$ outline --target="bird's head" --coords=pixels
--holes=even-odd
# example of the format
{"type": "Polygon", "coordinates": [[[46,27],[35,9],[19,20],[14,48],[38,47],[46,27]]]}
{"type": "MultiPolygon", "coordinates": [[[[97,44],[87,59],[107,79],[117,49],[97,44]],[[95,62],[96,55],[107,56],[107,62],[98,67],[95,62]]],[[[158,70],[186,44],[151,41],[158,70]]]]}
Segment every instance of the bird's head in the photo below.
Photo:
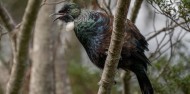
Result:
{"type": "Polygon", "coordinates": [[[55,15],[59,15],[59,17],[57,17],[54,21],[58,19],[67,22],[65,23],[70,22],[74,21],[74,19],[78,17],[80,15],[81,11],[81,9],[77,4],[73,3],[66,3],[58,12],[58,13],[53,14],[55,15]]]}

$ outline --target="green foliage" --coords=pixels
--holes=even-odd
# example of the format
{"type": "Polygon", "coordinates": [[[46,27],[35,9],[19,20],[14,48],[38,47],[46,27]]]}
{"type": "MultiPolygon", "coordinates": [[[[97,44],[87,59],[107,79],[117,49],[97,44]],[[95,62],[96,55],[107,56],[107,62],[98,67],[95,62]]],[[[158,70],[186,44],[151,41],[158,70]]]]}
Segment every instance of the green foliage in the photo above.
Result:
{"type": "Polygon", "coordinates": [[[169,17],[171,17],[175,19],[176,20],[181,18],[182,19],[186,21],[186,22],[190,21],[190,1],[188,0],[150,0],[148,1],[152,4],[155,4],[160,8],[161,12],[168,16],[169,17]]]}
{"type": "MultiPolygon", "coordinates": [[[[83,66],[81,63],[73,61],[71,61],[68,66],[68,72],[70,77],[72,90],[73,94],[97,94],[98,88],[98,83],[100,79],[101,75],[98,71],[90,72],[88,68],[83,66]]],[[[114,87],[112,92],[114,93],[112,94],[118,94],[117,90],[116,92],[116,87],[114,87]]]]}
{"type": "Polygon", "coordinates": [[[171,19],[173,21],[177,23],[181,21],[181,22],[185,22],[186,24],[187,25],[182,27],[186,28],[186,30],[190,31],[190,0],[147,0],[159,13],[164,15],[171,19]]]}
{"type": "MultiPolygon", "coordinates": [[[[190,54],[187,52],[189,48],[190,47],[186,46],[184,41],[180,41],[173,49],[175,49],[176,50],[172,50],[172,54],[170,58],[168,54],[164,56],[163,56],[153,63],[153,69],[151,69],[151,72],[150,77],[156,94],[190,94],[190,72],[189,74],[190,68],[190,54]]],[[[166,16],[168,18],[169,18],[178,25],[184,29],[188,31],[190,31],[190,0],[147,0],[156,10],[159,13],[166,16]],[[184,22],[184,24],[179,24],[182,22],[184,22]]]]}
{"type": "Polygon", "coordinates": [[[96,92],[98,88],[97,87],[98,77],[100,77],[97,73],[93,74],[90,74],[86,68],[85,68],[80,64],[73,62],[72,61],[69,65],[68,71],[70,76],[71,83],[73,94],[95,94],[95,90],[96,92]]]}
{"type": "Polygon", "coordinates": [[[180,55],[178,59],[174,60],[173,63],[167,61],[169,60],[165,56],[161,58],[154,64],[156,68],[157,72],[158,71],[160,72],[156,73],[157,74],[159,74],[159,75],[159,77],[157,76],[152,76],[151,79],[152,82],[156,93],[159,94],[190,94],[190,76],[189,69],[186,67],[190,65],[189,64],[185,59],[181,58],[182,55],[180,55]],[[161,74],[158,73],[161,72],[166,65],[166,69],[164,70],[162,74],[161,74]],[[165,64],[168,63],[170,64],[165,64]]]}

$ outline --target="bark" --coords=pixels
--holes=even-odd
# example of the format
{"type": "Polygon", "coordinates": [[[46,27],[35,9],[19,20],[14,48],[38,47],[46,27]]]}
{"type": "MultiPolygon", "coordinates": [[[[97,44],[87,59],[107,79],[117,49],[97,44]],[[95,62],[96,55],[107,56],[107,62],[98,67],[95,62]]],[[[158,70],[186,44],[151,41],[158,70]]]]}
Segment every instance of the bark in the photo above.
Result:
{"type": "Polygon", "coordinates": [[[24,79],[24,77],[27,65],[29,46],[29,41],[31,37],[32,29],[35,22],[38,11],[40,7],[41,1],[42,0],[29,0],[25,12],[24,16],[22,20],[22,23],[18,37],[17,48],[17,52],[15,57],[14,58],[13,65],[10,78],[8,83],[7,88],[6,94],[20,94],[20,90],[22,86],[24,79]]]}
{"type": "Polygon", "coordinates": [[[118,63],[120,58],[121,51],[122,45],[123,47],[123,42],[125,34],[124,32],[127,27],[125,25],[126,18],[128,10],[130,4],[130,0],[118,0],[117,4],[116,13],[114,19],[113,27],[113,31],[111,39],[111,41],[108,52],[108,56],[107,56],[103,72],[102,77],[100,81],[100,84],[98,94],[109,94],[111,93],[111,89],[113,82],[114,84],[114,79],[117,68],[118,63]],[[126,28],[124,28],[125,26],[126,28]]]}
{"type": "Polygon", "coordinates": [[[74,57],[78,57],[74,59],[78,60],[77,61],[77,63],[81,63],[81,55],[80,57],[81,51],[81,45],[78,40],[74,32],[74,31],[70,30],[72,31],[66,30],[65,32],[65,25],[61,24],[59,27],[63,28],[62,29],[61,33],[59,34],[60,36],[60,38],[56,41],[59,42],[57,46],[56,44],[57,50],[55,63],[56,77],[56,93],[59,94],[72,94],[71,85],[69,77],[67,70],[68,66],[68,64],[73,58],[74,57]]]}
{"type": "MultiPolygon", "coordinates": [[[[29,94],[30,78],[31,70],[31,65],[29,65],[29,67],[27,69],[25,76],[25,82],[24,82],[21,90],[22,94],[29,94]]],[[[30,61],[30,63],[31,63],[31,62],[30,61]]]]}
{"type": "MultiPolygon", "coordinates": [[[[55,28],[55,23],[53,23],[53,17],[49,17],[50,14],[54,13],[54,5],[46,5],[42,6],[40,11],[38,15],[37,21],[35,26],[34,39],[33,45],[32,62],[33,60],[31,72],[30,89],[30,93],[28,94],[55,94],[54,77],[54,58],[55,44],[56,34],[58,33],[55,28]]],[[[51,0],[47,0],[48,3],[51,0]]]]}
{"type": "Polygon", "coordinates": [[[56,77],[55,75],[56,79],[55,78],[56,82],[56,93],[59,94],[69,94],[64,92],[66,92],[65,89],[67,89],[63,87],[65,87],[66,76],[65,78],[66,74],[66,63],[65,65],[66,61],[64,58],[64,54],[62,48],[63,50],[62,46],[61,48],[59,44],[57,51],[58,50],[56,54],[55,67],[55,73],[56,77]]]}
{"type": "Polygon", "coordinates": [[[130,71],[122,71],[121,76],[121,77],[123,81],[123,89],[122,94],[131,94],[130,91],[130,82],[131,76],[130,71]]]}
{"type": "MultiPolygon", "coordinates": [[[[67,44],[66,42],[68,41],[64,40],[62,41],[65,43],[61,43],[61,41],[59,38],[59,44],[58,42],[57,49],[55,63],[55,71],[56,75],[55,73],[56,77],[55,75],[56,79],[56,94],[72,94],[70,85],[70,81],[69,77],[67,73],[67,66],[68,62],[66,58],[65,58],[68,53],[66,53],[66,49],[67,50],[69,49],[63,46],[66,46],[62,44],[67,44]]],[[[66,34],[65,37],[66,35],[68,36],[70,35],[66,34]]]]}
{"type": "Polygon", "coordinates": [[[135,23],[137,16],[142,4],[143,0],[135,0],[134,6],[133,6],[131,15],[130,20],[134,23],[135,23]]]}
{"type": "MultiPolygon", "coordinates": [[[[130,82],[131,76],[130,71],[123,71],[121,75],[122,75],[121,78],[122,76],[123,84],[123,94],[130,94],[130,82]]],[[[135,3],[132,9],[132,11],[130,19],[133,23],[135,23],[138,13],[142,4],[143,0],[135,0],[135,3]]]]}

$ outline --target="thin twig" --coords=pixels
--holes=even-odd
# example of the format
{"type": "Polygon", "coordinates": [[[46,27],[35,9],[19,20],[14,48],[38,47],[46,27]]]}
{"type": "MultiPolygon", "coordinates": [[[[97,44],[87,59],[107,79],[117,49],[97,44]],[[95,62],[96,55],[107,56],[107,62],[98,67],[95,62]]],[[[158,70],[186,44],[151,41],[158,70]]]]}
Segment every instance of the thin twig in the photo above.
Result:
{"type": "MultiPolygon", "coordinates": [[[[183,29],[187,31],[190,32],[189,27],[188,27],[188,29],[182,26],[182,24],[179,24],[179,22],[178,22],[166,13],[168,13],[162,12],[163,10],[161,10],[161,7],[159,5],[158,8],[151,3],[149,2],[147,2],[150,3],[151,6],[159,13],[167,17],[183,29]],[[160,8],[158,9],[158,8],[160,8]],[[160,9],[160,10],[159,10],[160,9]]],[[[186,23],[187,23],[187,22],[186,23]]]]}
{"type": "Polygon", "coordinates": [[[108,3],[107,5],[105,0],[102,0],[103,3],[102,3],[105,8],[109,14],[109,15],[113,15],[113,14],[110,7],[111,3],[111,0],[108,1],[108,3]]]}
{"type": "MultiPolygon", "coordinates": [[[[187,33],[186,31],[185,33],[181,34],[182,33],[179,34],[177,40],[173,43],[172,44],[173,48],[174,47],[179,43],[180,43],[183,38],[184,38],[187,33]],[[180,37],[180,35],[181,35],[181,36],[180,37]]],[[[169,47],[165,48],[165,50],[164,50],[161,52],[160,52],[159,56],[158,56],[151,60],[152,61],[158,60],[157,59],[161,56],[165,54],[163,53],[165,53],[170,49],[170,45],[169,47]]],[[[162,47],[161,46],[159,50],[161,50],[165,45],[169,43],[169,39],[162,47]]]]}
{"type": "Polygon", "coordinates": [[[110,15],[109,11],[100,5],[99,1],[97,0],[95,0],[98,6],[98,8],[99,8],[103,11],[108,15],[110,15]]]}
{"type": "MultiPolygon", "coordinates": [[[[169,27],[165,27],[157,31],[155,32],[157,33],[155,33],[151,36],[147,38],[147,41],[149,41],[155,37],[156,36],[163,32],[170,30],[179,26],[180,25],[176,24],[174,25],[169,27]]],[[[180,24],[181,25],[186,23],[184,22],[182,22],[178,24],[180,24]]],[[[148,35],[149,35],[149,34],[148,33],[148,35]]],[[[146,34],[146,36],[147,36],[147,35],[146,34]]]]}
{"type": "MultiPolygon", "coordinates": [[[[170,63],[169,63],[171,60],[171,58],[169,58],[168,62],[165,64],[163,68],[160,72],[156,78],[156,82],[161,76],[162,74],[163,76],[163,74],[168,67],[170,63]]],[[[170,45],[174,46],[179,43],[182,38],[186,35],[186,31],[180,38],[178,37],[177,41],[174,43],[170,45]]],[[[162,52],[164,52],[169,49],[171,48],[169,47],[164,51],[162,52]]],[[[172,53],[169,54],[174,55],[172,53]]]]}
{"type": "MultiPolygon", "coordinates": [[[[170,30],[168,34],[166,34],[166,31],[164,37],[162,37],[162,39],[158,44],[157,42],[157,47],[155,51],[154,50],[154,54],[153,52],[149,57],[149,58],[153,58],[154,57],[158,54],[159,54],[156,58],[161,56],[163,53],[161,53],[162,48],[163,48],[171,41],[169,40],[167,41],[163,44],[162,44],[166,37],[166,35],[168,35],[172,33],[173,33],[175,28],[174,28],[170,30]]],[[[167,28],[169,25],[167,23],[169,20],[166,21],[166,26],[167,28]]],[[[171,21],[170,25],[172,25],[173,22],[171,21]]],[[[155,30],[155,29],[154,28],[154,30],[155,30]]]]}

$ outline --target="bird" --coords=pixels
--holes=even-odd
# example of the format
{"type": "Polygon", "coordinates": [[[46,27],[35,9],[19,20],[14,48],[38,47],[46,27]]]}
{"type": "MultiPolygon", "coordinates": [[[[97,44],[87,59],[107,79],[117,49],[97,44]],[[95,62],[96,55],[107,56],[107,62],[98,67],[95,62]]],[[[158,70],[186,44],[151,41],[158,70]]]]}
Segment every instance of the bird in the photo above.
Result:
{"type": "MultiPolygon", "coordinates": [[[[84,48],[86,52],[92,63],[98,67],[98,68],[103,69],[104,67],[106,58],[108,54],[107,54],[110,43],[113,26],[113,18],[115,17],[110,16],[103,12],[99,11],[85,9],[81,8],[78,4],[74,3],[67,3],[62,6],[62,7],[58,12],[54,13],[54,15],[58,15],[58,17],[56,17],[54,21],[59,19],[60,20],[68,24],[68,27],[72,28],[72,30],[74,30],[76,36],[84,48]]],[[[118,69],[122,69],[126,71],[132,71],[136,76],[139,83],[142,94],[154,94],[154,91],[150,81],[147,75],[147,66],[151,64],[150,63],[149,59],[145,56],[144,52],[149,50],[148,49],[148,44],[145,38],[140,32],[136,26],[129,20],[127,19],[125,22],[125,34],[123,46],[122,45],[121,57],[118,64],[118,69]]]]}

